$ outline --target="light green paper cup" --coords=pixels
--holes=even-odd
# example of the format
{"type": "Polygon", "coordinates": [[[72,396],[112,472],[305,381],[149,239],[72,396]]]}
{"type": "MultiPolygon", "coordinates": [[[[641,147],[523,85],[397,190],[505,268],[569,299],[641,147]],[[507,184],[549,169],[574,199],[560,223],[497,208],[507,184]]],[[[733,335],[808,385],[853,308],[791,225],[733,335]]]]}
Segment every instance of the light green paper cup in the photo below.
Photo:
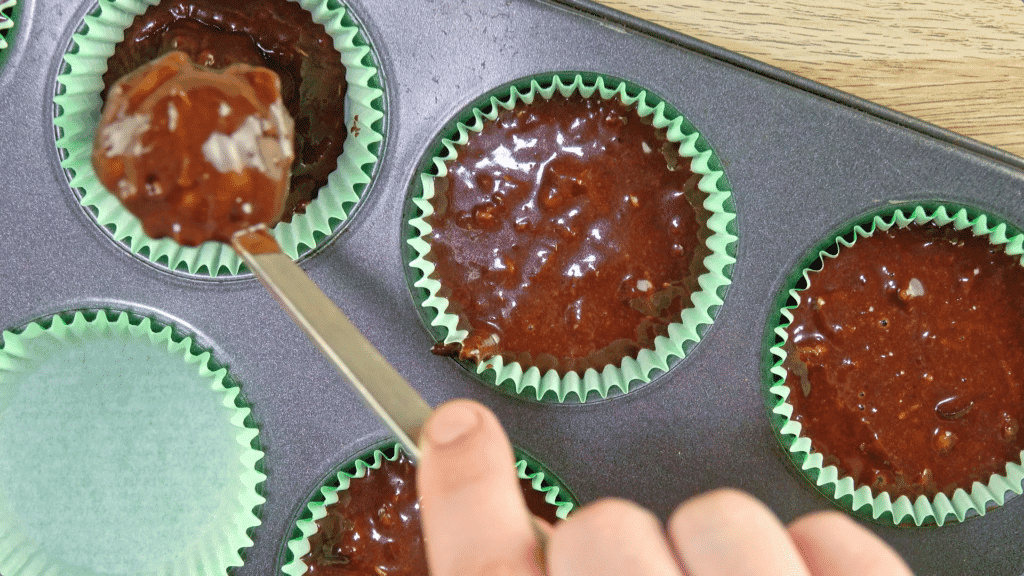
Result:
{"type": "MultiPolygon", "coordinates": [[[[17,5],[17,0],[0,0],[0,52],[9,46],[8,37],[14,26],[14,11],[17,5]]],[[[0,66],[4,61],[3,56],[0,54],[0,66]]]]}
{"type": "Polygon", "coordinates": [[[176,335],[171,328],[121,312],[70,312],[32,323],[20,331],[3,333],[0,358],[0,573],[6,576],[223,576],[231,566],[242,566],[241,551],[253,544],[246,532],[260,523],[255,513],[264,500],[256,488],[266,477],[258,468],[263,452],[257,448],[257,433],[236,387],[212,361],[210,352],[198,350],[191,338],[176,335]]]}
{"type": "Polygon", "coordinates": [[[562,377],[554,368],[542,373],[537,367],[506,361],[498,355],[480,363],[465,362],[483,380],[509,392],[539,400],[565,401],[573,396],[582,403],[594,397],[605,398],[612,394],[629,392],[635,382],[648,383],[656,373],[666,372],[675,359],[681,359],[697,344],[717,313],[730,283],[736,243],[735,216],[731,191],[720,162],[708,144],[683,116],[647,91],[623,81],[592,73],[557,73],[522,79],[497,90],[460,114],[456,119],[449,136],[443,138],[429,166],[418,178],[407,211],[409,224],[407,260],[411,273],[412,292],[421,308],[421,314],[437,341],[449,344],[463,342],[469,332],[460,322],[459,316],[448,311],[449,302],[440,295],[443,286],[433,275],[436,266],[430,260],[431,247],[427,239],[432,229],[426,219],[435,212],[431,202],[435,195],[434,180],[448,175],[447,165],[458,156],[459,147],[467,143],[470,132],[480,132],[486,123],[495,119],[501,109],[510,110],[518,105],[528,106],[537,98],[551,99],[557,92],[567,97],[576,93],[585,98],[616,98],[636,110],[642,118],[650,118],[654,127],[666,130],[669,141],[679,144],[679,155],[690,160],[691,171],[702,175],[697,188],[704,194],[703,211],[709,215],[703,225],[706,238],[702,271],[697,280],[699,287],[691,296],[691,306],[683,310],[679,319],[668,326],[668,335],[656,338],[654,348],[641,350],[636,357],[626,357],[617,365],[610,364],[601,369],[590,368],[583,373],[569,372],[562,377]]]}
{"type": "MultiPolygon", "coordinates": [[[[365,477],[369,470],[379,470],[385,460],[394,462],[399,456],[401,448],[396,444],[381,449],[377,449],[346,464],[320,488],[306,505],[294,528],[292,536],[286,545],[285,564],[281,571],[288,576],[303,576],[309,567],[300,559],[310,552],[309,539],[318,532],[317,522],[326,516],[328,507],[338,502],[341,494],[347,490],[352,479],[365,477]]],[[[547,469],[525,454],[517,453],[517,472],[520,479],[529,481],[533,489],[544,494],[545,501],[555,507],[558,518],[565,519],[577,504],[569,492],[547,469]]]]}
{"type": "Polygon", "coordinates": [[[801,435],[801,424],[791,419],[794,408],[787,400],[791,391],[785,383],[788,372],[783,365],[788,353],[782,348],[788,340],[787,328],[793,321],[791,310],[799,306],[801,290],[795,287],[801,279],[809,286],[815,272],[808,267],[818,258],[823,262],[836,257],[837,250],[852,246],[857,240],[891,228],[932,223],[942,226],[950,225],[959,230],[969,229],[977,236],[987,236],[993,245],[1004,246],[1006,253],[1018,259],[1024,254],[1024,235],[997,219],[971,208],[946,204],[921,205],[913,204],[903,207],[889,208],[840,231],[821,244],[798,266],[796,275],[791,277],[773,310],[780,310],[782,319],[770,336],[770,375],[766,384],[773,427],[780,442],[803,475],[823,494],[854,515],[880,523],[900,526],[933,524],[940,526],[950,522],[960,522],[972,516],[982,516],[991,508],[1002,506],[1008,498],[1024,493],[1024,450],[1020,462],[1007,462],[1005,474],[993,474],[986,485],[975,481],[969,491],[959,487],[950,497],[942,493],[930,498],[923,495],[912,501],[907,495],[894,498],[886,492],[875,492],[868,486],[856,486],[853,478],[841,475],[836,465],[824,466],[823,454],[813,451],[810,438],[801,435]],[[797,304],[786,304],[792,298],[797,304]]]}
{"type": "MultiPolygon", "coordinates": [[[[235,275],[243,272],[243,263],[230,246],[216,242],[208,242],[196,247],[184,247],[168,238],[152,239],[145,234],[139,220],[122,206],[119,200],[100,183],[91,164],[92,145],[102,109],[101,92],[108,59],[133,19],[159,0],[99,0],[98,8],[84,19],[84,28],[74,35],[72,45],[64,57],[65,69],[59,77],[54,124],[58,130],[57,147],[63,152],[62,164],[84,207],[109,234],[132,252],[175,271],[208,276],[235,275]]],[[[330,0],[294,0],[312,14],[313,21],[323,25],[340,53],[346,69],[347,90],[345,111],[348,133],[338,165],[315,200],[308,205],[304,214],[296,214],[289,223],[281,222],[271,232],[284,252],[294,259],[310,251],[346,221],[368,185],[376,164],[383,138],[383,92],[376,63],[368,43],[345,7],[330,0]]]]}

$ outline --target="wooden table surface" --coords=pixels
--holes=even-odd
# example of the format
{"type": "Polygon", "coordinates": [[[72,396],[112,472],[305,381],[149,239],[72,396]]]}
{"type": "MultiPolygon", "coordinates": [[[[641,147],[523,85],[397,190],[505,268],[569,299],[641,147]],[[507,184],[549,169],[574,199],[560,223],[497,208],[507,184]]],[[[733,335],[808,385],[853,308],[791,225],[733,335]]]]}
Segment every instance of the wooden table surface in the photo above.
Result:
{"type": "Polygon", "coordinates": [[[1017,0],[597,0],[607,6],[789,71],[1024,157],[1024,2],[1017,0]]]}

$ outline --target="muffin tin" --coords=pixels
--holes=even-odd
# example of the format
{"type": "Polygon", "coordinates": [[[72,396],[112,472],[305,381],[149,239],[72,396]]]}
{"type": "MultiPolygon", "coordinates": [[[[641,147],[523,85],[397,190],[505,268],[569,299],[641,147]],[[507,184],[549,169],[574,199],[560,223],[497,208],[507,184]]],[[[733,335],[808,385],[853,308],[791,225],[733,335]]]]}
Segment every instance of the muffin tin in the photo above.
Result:
{"type": "MultiPolygon", "coordinates": [[[[494,407],[516,444],[546,466],[584,503],[605,495],[629,497],[666,517],[681,499],[725,484],[745,489],[762,499],[785,520],[831,505],[792,466],[771,430],[765,393],[772,332],[778,313],[772,306],[787,277],[810,249],[851,218],[895,202],[939,200],[973,206],[1024,225],[1024,162],[1017,158],[724,51],[582,1],[492,0],[404,3],[399,11],[392,0],[351,0],[347,3],[375,51],[385,89],[384,147],[373,180],[349,221],[325,244],[299,261],[309,274],[432,405],[453,397],[471,397],[494,407]],[[403,205],[429,150],[457,112],[497,86],[529,75],[575,69],[623,78],[652,90],[687,117],[721,157],[737,209],[737,260],[724,304],[700,343],[661,377],[625,395],[586,404],[546,404],[513,397],[481,383],[455,361],[428,353],[433,342],[415,307],[404,266],[403,205]]],[[[0,67],[0,176],[2,227],[0,231],[0,326],[8,330],[63,310],[123,309],[175,326],[213,354],[240,385],[260,430],[266,500],[239,575],[277,574],[295,521],[310,495],[342,463],[387,439],[386,432],[253,277],[211,279],[173,272],[133,255],[94,223],[70,188],[54,142],[53,99],[66,48],[93,3],[40,0],[22,5],[16,35],[0,67]]],[[[1018,498],[983,517],[944,527],[898,528],[865,523],[907,558],[917,574],[984,574],[1016,576],[1024,573],[1023,500],[1018,498]]]]}

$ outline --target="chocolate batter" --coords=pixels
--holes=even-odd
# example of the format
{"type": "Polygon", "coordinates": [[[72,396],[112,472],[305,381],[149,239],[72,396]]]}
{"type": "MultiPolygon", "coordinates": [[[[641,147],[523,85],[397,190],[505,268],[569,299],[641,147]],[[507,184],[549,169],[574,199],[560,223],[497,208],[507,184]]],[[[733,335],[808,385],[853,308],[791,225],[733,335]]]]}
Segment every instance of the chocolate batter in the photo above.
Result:
{"type": "Polygon", "coordinates": [[[789,331],[786,366],[794,415],[815,450],[825,455],[825,465],[834,465],[861,485],[897,496],[951,494],[958,487],[969,490],[975,480],[986,484],[993,473],[1005,473],[1005,463],[1019,462],[1024,440],[1018,429],[1024,416],[1024,271],[1018,257],[1011,257],[984,238],[946,226],[924,225],[879,232],[839,251],[837,259],[826,259],[823,270],[810,275],[810,287],[800,293],[801,302],[789,331]]]}
{"type": "Polygon", "coordinates": [[[458,355],[481,362],[499,353],[508,360],[566,373],[614,363],[649,347],[689,305],[697,274],[692,273],[701,230],[694,208],[699,178],[667,137],[620,100],[558,96],[502,111],[458,149],[458,158],[448,165],[449,175],[437,181],[429,254],[452,310],[470,332],[458,355]]]}
{"type": "Polygon", "coordinates": [[[301,558],[308,567],[306,575],[396,576],[424,576],[428,574],[420,523],[420,515],[415,484],[415,467],[403,452],[395,462],[384,460],[380,469],[367,471],[365,477],[351,480],[348,489],[340,493],[340,500],[327,508],[327,516],[317,521],[318,530],[310,539],[310,552],[301,558]]]}
{"type": "MultiPolygon", "coordinates": [[[[339,501],[328,507],[326,516],[317,522],[318,530],[310,539],[310,552],[301,558],[308,568],[306,574],[333,576],[424,576],[428,574],[415,482],[415,468],[403,452],[395,462],[385,460],[379,470],[368,470],[365,477],[351,480],[349,488],[341,493],[339,501]]],[[[528,481],[520,480],[530,511],[552,523],[557,521],[556,508],[543,501],[542,495],[533,489],[528,481]]]]}
{"type": "Polygon", "coordinates": [[[523,494],[527,508],[533,515],[542,519],[551,524],[557,523],[560,519],[557,515],[557,507],[549,503],[545,499],[545,493],[539,491],[533,488],[532,481],[520,478],[520,488],[523,494]]]}
{"type": "Polygon", "coordinates": [[[219,72],[193,63],[184,53],[172,52],[124,77],[111,89],[95,139],[92,160],[100,181],[140,220],[147,235],[156,238],[170,236],[182,245],[196,245],[212,239],[228,243],[234,233],[260,223],[275,224],[282,212],[292,160],[292,122],[283,108],[277,76],[269,70],[236,63],[219,72]]]}
{"type": "Polygon", "coordinates": [[[108,69],[103,78],[106,92],[116,80],[162,54],[174,50],[183,51],[199,64],[215,68],[241,63],[269,68],[280,77],[285,107],[295,122],[295,156],[289,194],[282,219],[290,222],[293,213],[302,213],[336,168],[346,135],[344,104],[346,89],[345,72],[340,55],[322,25],[314,23],[310,14],[296,3],[285,0],[163,0],[134,19],[108,61],[108,69]]]}
{"type": "Polygon", "coordinates": [[[9,30],[13,25],[11,21],[14,6],[10,6],[0,12],[0,37],[6,38],[9,30]]]}

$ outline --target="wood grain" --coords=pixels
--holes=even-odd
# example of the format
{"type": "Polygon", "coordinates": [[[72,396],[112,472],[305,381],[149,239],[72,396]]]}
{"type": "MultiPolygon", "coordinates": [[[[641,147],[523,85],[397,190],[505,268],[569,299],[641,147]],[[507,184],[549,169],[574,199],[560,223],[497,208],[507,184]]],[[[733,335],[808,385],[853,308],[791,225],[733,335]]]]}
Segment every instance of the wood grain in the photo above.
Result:
{"type": "Polygon", "coordinates": [[[661,2],[649,0],[597,0],[602,4],[762,61],[1024,157],[1024,2],[1019,0],[673,0],[661,2]]]}

